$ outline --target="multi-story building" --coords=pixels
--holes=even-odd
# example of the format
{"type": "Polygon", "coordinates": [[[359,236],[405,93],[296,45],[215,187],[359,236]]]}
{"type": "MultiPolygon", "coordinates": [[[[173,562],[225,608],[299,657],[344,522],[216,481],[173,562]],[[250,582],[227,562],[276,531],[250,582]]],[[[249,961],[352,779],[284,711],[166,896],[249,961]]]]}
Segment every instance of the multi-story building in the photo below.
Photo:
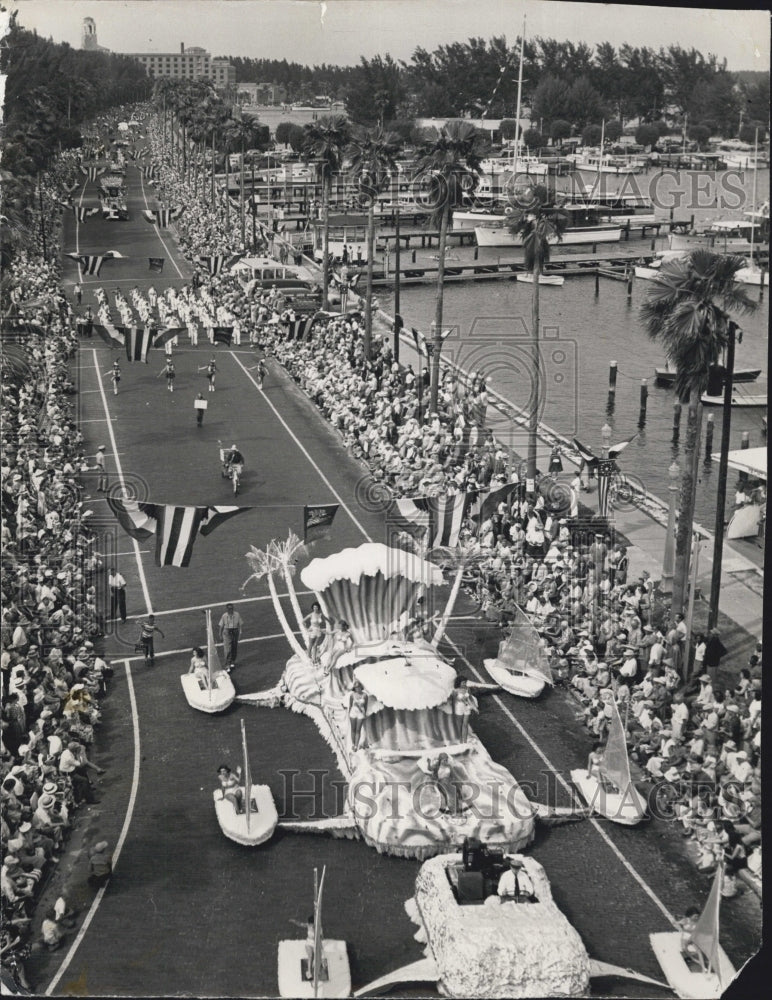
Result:
{"type": "Polygon", "coordinates": [[[214,58],[207,51],[200,47],[191,47],[186,49],[184,43],[180,43],[180,52],[170,53],[129,53],[130,57],[135,59],[144,66],[149,76],[156,78],[167,77],[174,79],[210,79],[218,90],[235,86],[236,80],[235,68],[226,59],[214,58]]]}

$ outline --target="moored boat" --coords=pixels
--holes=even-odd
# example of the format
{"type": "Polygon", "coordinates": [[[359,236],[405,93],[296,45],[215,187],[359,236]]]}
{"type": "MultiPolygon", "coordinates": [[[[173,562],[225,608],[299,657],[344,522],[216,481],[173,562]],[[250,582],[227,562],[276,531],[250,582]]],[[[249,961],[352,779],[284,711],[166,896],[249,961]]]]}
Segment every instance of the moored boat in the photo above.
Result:
{"type": "MultiPolygon", "coordinates": [[[[622,226],[614,222],[602,221],[599,210],[579,204],[567,204],[559,206],[561,212],[569,218],[559,241],[556,236],[550,240],[551,243],[565,245],[591,244],[605,242],[620,242],[622,234],[622,226]]],[[[523,235],[511,233],[508,228],[509,216],[503,217],[493,217],[491,221],[474,227],[477,245],[482,247],[487,246],[523,246],[523,235]]]]}
{"type": "MultiPolygon", "coordinates": [[[[540,274],[538,281],[539,285],[555,286],[558,287],[563,286],[565,280],[562,276],[549,274],[540,274]]],[[[522,273],[515,277],[518,282],[534,284],[534,275],[531,273],[522,273]]]]}
{"type": "MultiPolygon", "coordinates": [[[[768,397],[766,393],[762,394],[746,394],[733,392],[731,404],[733,408],[766,408],[768,397]]],[[[702,404],[706,406],[724,406],[724,397],[723,393],[719,395],[710,395],[704,392],[701,397],[702,404]]]]}
{"type": "MultiPolygon", "coordinates": [[[[740,368],[734,370],[733,379],[734,383],[749,383],[755,381],[760,375],[762,370],[758,368],[740,368]]],[[[676,378],[676,372],[668,368],[655,368],[655,380],[658,385],[668,388],[674,385],[676,378]]],[[[638,268],[635,269],[637,274],[638,268]]]]}

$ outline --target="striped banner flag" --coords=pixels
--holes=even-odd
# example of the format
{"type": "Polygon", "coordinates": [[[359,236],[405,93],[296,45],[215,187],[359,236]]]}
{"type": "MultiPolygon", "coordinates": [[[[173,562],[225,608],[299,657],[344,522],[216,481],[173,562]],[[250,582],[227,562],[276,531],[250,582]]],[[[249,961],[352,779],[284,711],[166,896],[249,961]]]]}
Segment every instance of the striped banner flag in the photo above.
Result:
{"type": "Polygon", "coordinates": [[[215,326],[213,329],[213,343],[223,343],[229,346],[231,345],[233,333],[233,327],[219,326],[215,326]]]}
{"type": "Polygon", "coordinates": [[[145,179],[150,182],[154,182],[157,178],[157,171],[158,169],[156,164],[152,164],[148,165],[142,164],[139,168],[145,179]]]}
{"type": "Polygon", "coordinates": [[[96,214],[101,210],[98,207],[90,208],[83,206],[70,205],[71,208],[76,219],[79,223],[85,223],[87,218],[96,214]]]}
{"type": "Polygon", "coordinates": [[[183,335],[188,331],[183,327],[168,327],[155,333],[152,338],[152,347],[160,347],[176,337],[183,335]]]}
{"type": "Polygon", "coordinates": [[[590,449],[583,445],[574,437],[573,442],[574,446],[582,459],[590,468],[594,468],[598,464],[598,459],[590,449]]]}
{"type": "Polygon", "coordinates": [[[305,340],[309,338],[316,316],[302,317],[288,323],[288,329],[287,340],[305,340]]]}
{"type": "Polygon", "coordinates": [[[409,523],[417,527],[428,528],[425,535],[425,546],[430,549],[440,546],[455,547],[458,543],[460,531],[462,526],[470,494],[460,493],[453,496],[402,498],[395,501],[398,512],[409,523]]]}
{"type": "Polygon", "coordinates": [[[146,221],[162,228],[168,227],[171,222],[176,220],[183,212],[183,207],[178,207],[174,208],[165,208],[150,210],[142,210],[142,215],[146,221]]]}
{"type": "Polygon", "coordinates": [[[98,277],[103,263],[106,257],[102,255],[80,255],[76,253],[69,253],[65,255],[70,257],[79,263],[84,273],[89,275],[93,275],[98,277]]]}
{"type": "Polygon", "coordinates": [[[597,471],[598,489],[599,511],[600,516],[604,518],[608,518],[610,509],[610,486],[611,478],[616,468],[616,462],[612,459],[603,459],[598,462],[597,471]]]}
{"type": "Polygon", "coordinates": [[[519,483],[512,481],[490,490],[477,492],[470,492],[466,495],[469,496],[468,515],[476,521],[478,526],[490,516],[495,513],[500,503],[504,502],[510,505],[512,496],[519,483]]]}
{"type": "Polygon", "coordinates": [[[127,327],[125,330],[125,345],[127,358],[129,362],[142,362],[147,363],[147,356],[148,350],[151,345],[152,331],[152,327],[127,327]]]}
{"type": "Polygon", "coordinates": [[[201,255],[196,258],[199,263],[208,269],[210,275],[216,276],[222,271],[231,267],[240,260],[243,254],[228,255],[222,254],[214,255],[201,255]]]}
{"type": "Polygon", "coordinates": [[[117,327],[110,324],[93,324],[92,329],[109,347],[125,346],[125,333],[123,327],[117,327]]]}
{"type": "Polygon", "coordinates": [[[155,535],[156,541],[155,561],[158,566],[172,566],[185,567],[189,565],[195,540],[198,534],[206,536],[231,517],[252,509],[251,507],[226,506],[197,507],[193,506],[161,505],[108,497],[107,502],[123,528],[130,536],[142,542],[155,535]]]}
{"type": "Polygon", "coordinates": [[[80,168],[81,172],[89,181],[93,182],[106,171],[106,167],[98,167],[95,165],[86,166],[81,163],[80,168]]]}

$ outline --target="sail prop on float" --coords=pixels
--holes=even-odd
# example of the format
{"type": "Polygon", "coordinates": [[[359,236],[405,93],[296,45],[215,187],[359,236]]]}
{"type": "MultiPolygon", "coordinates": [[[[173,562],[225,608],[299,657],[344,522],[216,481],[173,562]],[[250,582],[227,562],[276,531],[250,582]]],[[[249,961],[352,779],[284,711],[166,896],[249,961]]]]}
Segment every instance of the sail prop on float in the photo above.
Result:
{"type": "Polygon", "coordinates": [[[278,991],[280,997],[305,998],[330,998],[347,997],[351,995],[351,978],[346,941],[324,939],[322,924],[322,905],[326,871],[323,866],[320,879],[316,868],[314,874],[313,940],[305,939],[281,940],[278,947],[278,991]],[[312,959],[309,963],[308,946],[312,947],[312,959]]]}
{"type": "Polygon", "coordinates": [[[368,543],[355,548],[350,548],[324,558],[313,559],[300,573],[304,585],[313,591],[326,614],[344,619],[349,625],[355,643],[371,642],[384,639],[397,627],[402,616],[414,608],[418,597],[429,587],[443,585],[441,569],[414,553],[377,543],[368,543]]]}
{"type": "Polygon", "coordinates": [[[197,710],[211,714],[223,711],[232,704],[236,696],[235,688],[229,674],[222,667],[214,638],[211,615],[211,609],[206,609],[207,660],[207,678],[202,682],[196,675],[189,673],[182,674],[180,680],[188,703],[197,710]]]}
{"type": "Polygon", "coordinates": [[[571,778],[592,810],[608,819],[623,825],[635,825],[645,818],[646,801],[636,789],[631,776],[624,728],[612,694],[608,700],[611,712],[611,721],[606,745],[599,768],[600,778],[584,769],[575,769],[570,772],[571,778]]]}
{"type": "Polygon", "coordinates": [[[498,656],[494,659],[484,659],[484,666],[489,675],[506,691],[519,697],[534,698],[541,694],[545,686],[554,684],[548,657],[538,632],[531,623],[528,617],[520,608],[516,607],[516,615],[509,635],[499,645],[498,656]]]}
{"type": "Polygon", "coordinates": [[[677,931],[650,934],[651,945],[670,986],[680,998],[698,1000],[710,1000],[723,994],[735,976],[736,971],[719,942],[719,920],[722,882],[723,878],[723,864],[718,864],[708,899],[693,931],[689,936],[677,931]]]}
{"type": "Polygon", "coordinates": [[[228,838],[244,846],[256,846],[265,842],[271,837],[278,823],[278,815],[270,788],[266,785],[253,785],[251,778],[251,773],[244,719],[241,723],[242,753],[242,775],[243,783],[239,789],[242,806],[239,811],[231,799],[225,797],[222,789],[216,789],[213,794],[217,818],[222,831],[228,838]]]}

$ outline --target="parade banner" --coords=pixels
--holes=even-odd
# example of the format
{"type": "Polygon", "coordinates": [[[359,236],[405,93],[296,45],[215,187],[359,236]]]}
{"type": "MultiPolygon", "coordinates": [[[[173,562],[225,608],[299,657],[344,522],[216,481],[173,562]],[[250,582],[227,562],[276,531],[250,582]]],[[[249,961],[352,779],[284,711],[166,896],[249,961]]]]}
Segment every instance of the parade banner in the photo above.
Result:
{"type": "Polygon", "coordinates": [[[147,354],[151,345],[152,333],[152,327],[131,327],[125,329],[125,345],[127,358],[129,362],[143,362],[147,364],[147,354]]]}
{"type": "Polygon", "coordinates": [[[148,257],[149,265],[149,271],[157,273],[162,273],[164,266],[165,258],[161,257],[148,257]]]}
{"type": "Polygon", "coordinates": [[[604,518],[608,518],[610,507],[610,486],[611,478],[616,468],[616,462],[612,459],[603,459],[598,462],[597,470],[599,511],[600,516],[604,518]]]}
{"type": "Polygon", "coordinates": [[[212,328],[212,338],[214,343],[223,343],[230,347],[231,345],[233,333],[233,327],[216,326],[212,328]]]}

